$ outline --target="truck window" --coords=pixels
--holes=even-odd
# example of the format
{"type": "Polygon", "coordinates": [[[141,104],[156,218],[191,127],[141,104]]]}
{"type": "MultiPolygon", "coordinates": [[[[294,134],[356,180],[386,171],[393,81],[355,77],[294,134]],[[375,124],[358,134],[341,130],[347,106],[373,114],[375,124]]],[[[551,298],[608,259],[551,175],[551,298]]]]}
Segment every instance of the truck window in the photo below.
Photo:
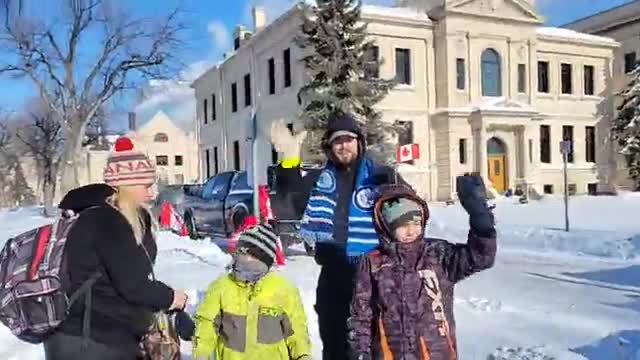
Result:
{"type": "Polygon", "coordinates": [[[235,177],[231,184],[230,193],[239,194],[247,194],[253,192],[250,185],[248,183],[248,177],[246,172],[239,172],[235,177]]]}

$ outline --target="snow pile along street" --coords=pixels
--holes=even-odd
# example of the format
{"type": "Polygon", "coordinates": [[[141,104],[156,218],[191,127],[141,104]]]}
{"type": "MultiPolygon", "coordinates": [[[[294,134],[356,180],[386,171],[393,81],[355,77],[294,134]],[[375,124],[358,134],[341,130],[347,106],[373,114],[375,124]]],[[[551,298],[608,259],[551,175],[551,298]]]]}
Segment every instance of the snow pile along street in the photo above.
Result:
{"type": "MultiPolygon", "coordinates": [[[[640,209],[640,197],[630,194],[616,197],[576,197],[571,199],[571,218],[573,230],[569,233],[562,231],[563,221],[562,199],[553,197],[523,205],[512,199],[499,199],[495,210],[499,225],[499,251],[495,267],[463,281],[456,287],[455,310],[460,356],[462,360],[578,360],[640,360],[640,223],[636,220],[640,209]]],[[[224,272],[231,258],[210,241],[195,242],[169,233],[161,233],[158,238],[159,253],[156,271],[159,278],[174,287],[185,289],[190,293],[191,303],[187,311],[193,312],[199,297],[212,280],[224,272]]],[[[296,283],[300,290],[307,313],[316,359],[320,359],[321,347],[313,304],[319,268],[312,259],[293,250],[283,274],[296,283]]],[[[467,217],[461,207],[432,204],[432,220],[428,227],[430,234],[454,241],[466,241],[467,217]]],[[[0,246],[8,237],[47,221],[38,216],[37,209],[22,209],[17,211],[0,211],[0,246]]],[[[17,360],[43,360],[42,348],[18,342],[4,327],[0,327],[0,359],[17,360]]],[[[189,360],[190,344],[184,342],[185,358],[189,360]]]]}

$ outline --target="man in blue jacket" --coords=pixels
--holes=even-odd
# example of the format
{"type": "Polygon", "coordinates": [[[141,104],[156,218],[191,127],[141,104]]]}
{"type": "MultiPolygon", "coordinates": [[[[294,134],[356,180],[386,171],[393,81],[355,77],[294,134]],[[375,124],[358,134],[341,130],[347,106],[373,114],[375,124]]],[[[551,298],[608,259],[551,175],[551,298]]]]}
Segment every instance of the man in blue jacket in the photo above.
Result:
{"type": "MultiPolygon", "coordinates": [[[[297,200],[303,203],[304,213],[301,223],[301,235],[306,243],[315,248],[315,260],[322,267],[317,287],[315,308],[319,319],[320,334],[323,344],[323,360],[348,360],[347,323],[357,264],[361,256],[379,245],[373,224],[373,205],[380,185],[403,181],[395,172],[393,168],[376,163],[366,156],[366,138],[353,116],[347,114],[331,119],[322,141],[322,146],[327,158],[324,169],[317,175],[303,177],[300,170],[301,145],[306,136],[306,131],[293,136],[282,122],[275,122],[271,132],[272,142],[278,151],[284,154],[284,159],[276,170],[276,181],[279,191],[290,191],[305,195],[297,200]]],[[[301,207],[292,202],[291,207],[301,207]]]]}

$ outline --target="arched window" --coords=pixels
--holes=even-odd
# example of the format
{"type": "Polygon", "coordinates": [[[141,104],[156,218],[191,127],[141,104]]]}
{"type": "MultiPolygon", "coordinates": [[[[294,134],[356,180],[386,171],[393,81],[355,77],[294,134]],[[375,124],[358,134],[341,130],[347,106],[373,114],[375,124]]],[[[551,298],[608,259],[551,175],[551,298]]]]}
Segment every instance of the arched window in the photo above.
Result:
{"type": "Polygon", "coordinates": [[[168,135],[165,133],[157,133],[154,137],[154,142],[159,142],[164,143],[168,142],[168,135]]]}
{"type": "Polygon", "coordinates": [[[487,49],[482,53],[481,60],[481,72],[482,94],[483,96],[496,97],[502,96],[501,79],[501,69],[500,56],[497,51],[491,49],[487,49]]]}

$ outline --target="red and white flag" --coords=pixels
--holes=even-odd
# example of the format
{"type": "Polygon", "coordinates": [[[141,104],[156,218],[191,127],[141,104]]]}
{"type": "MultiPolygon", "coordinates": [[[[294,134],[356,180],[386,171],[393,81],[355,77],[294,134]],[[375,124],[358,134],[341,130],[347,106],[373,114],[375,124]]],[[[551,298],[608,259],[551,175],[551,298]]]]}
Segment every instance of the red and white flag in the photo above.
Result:
{"type": "Polygon", "coordinates": [[[398,163],[402,163],[418,159],[420,158],[419,144],[409,144],[403,145],[398,147],[396,153],[396,159],[398,163]]]}

